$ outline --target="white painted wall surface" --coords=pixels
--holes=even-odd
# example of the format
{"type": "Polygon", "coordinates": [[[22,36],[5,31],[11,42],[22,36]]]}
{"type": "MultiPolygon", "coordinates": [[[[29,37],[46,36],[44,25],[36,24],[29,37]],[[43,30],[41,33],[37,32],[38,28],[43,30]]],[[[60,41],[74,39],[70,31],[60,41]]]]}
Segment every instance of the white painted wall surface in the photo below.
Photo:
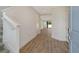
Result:
{"type": "Polygon", "coordinates": [[[20,41],[19,45],[20,43],[20,49],[22,47],[31,40],[40,32],[39,27],[39,15],[30,7],[13,7],[9,9],[6,11],[7,16],[8,16],[15,22],[21,25],[20,28],[20,40],[18,41],[20,41]]]}
{"type": "Polygon", "coordinates": [[[53,16],[52,21],[53,26],[52,24],[53,27],[52,30],[52,37],[59,40],[63,41],[67,41],[68,38],[67,37],[68,31],[67,33],[68,29],[68,7],[57,7],[55,8],[54,8],[52,12],[52,18],[53,16]]]}

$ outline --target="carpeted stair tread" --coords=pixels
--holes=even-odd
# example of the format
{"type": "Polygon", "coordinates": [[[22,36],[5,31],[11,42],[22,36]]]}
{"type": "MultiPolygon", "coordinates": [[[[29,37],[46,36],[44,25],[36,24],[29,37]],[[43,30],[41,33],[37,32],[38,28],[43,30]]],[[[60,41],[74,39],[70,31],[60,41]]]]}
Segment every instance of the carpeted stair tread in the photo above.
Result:
{"type": "Polygon", "coordinates": [[[3,35],[3,33],[4,32],[0,31],[0,35],[3,35]]]}
{"type": "Polygon", "coordinates": [[[0,28],[0,32],[3,32],[2,28],[1,30],[0,28]]]}
{"type": "Polygon", "coordinates": [[[0,39],[1,38],[4,36],[0,35],[0,39]]]}
{"type": "Polygon", "coordinates": [[[9,50],[4,48],[4,44],[2,43],[3,37],[3,27],[0,27],[0,53],[9,53],[9,50]]]}
{"type": "Polygon", "coordinates": [[[9,50],[7,49],[2,49],[4,50],[0,50],[0,53],[9,53],[9,50]]]}
{"type": "Polygon", "coordinates": [[[0,28],[0,32],[3,32],[3,28],[1,26],[0,28]]]}
{"type": "Polygon", "coordinates": [[[3,37],[3,35],[0,35],[0,39],[4,38],[3,37]]]}
{"type": "Polygon", "coordinates": [[[3,37],[4,36],[0,35],[0,42],[2,42],[3,37]]]}
{"type": "Polygon", "coordinates": [[[0,49],[1,51],[4,47],[4,45],[1,41],[0,43],[0,49]]]}
{"type": "Polygon", "coordinates": [[[3,33],[0,29],[0,42],[2,42],[3,37],[3,33]]]}
{"type": "Polygon", "coordinates": [[[0,27],[1,30],[3,30],[3,27],[0,27]]]}
{"type": "Polygon", "coordinates": [[[0,42],[0,47],[4,45],[2,44],[4,43],[0,42]]]}

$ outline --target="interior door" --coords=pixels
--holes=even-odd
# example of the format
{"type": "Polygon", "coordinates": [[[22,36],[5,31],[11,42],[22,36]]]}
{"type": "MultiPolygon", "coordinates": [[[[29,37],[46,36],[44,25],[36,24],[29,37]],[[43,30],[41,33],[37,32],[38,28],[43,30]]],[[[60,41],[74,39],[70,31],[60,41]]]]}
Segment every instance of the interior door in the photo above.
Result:
{"type": "Polygon", "coordinates": [[[71,29],[72,27],[72,31],[70,32],[71,36],[70,34],[70,39],[72,44],[71,48],[71,52],[75,53],[79,53],[79,7],[77,6],[72,6],[71,11],[71,19],[72,17],[71,21],[72,19],[71,23],[72,21],[71,27],[72,25],[71,29]]]}

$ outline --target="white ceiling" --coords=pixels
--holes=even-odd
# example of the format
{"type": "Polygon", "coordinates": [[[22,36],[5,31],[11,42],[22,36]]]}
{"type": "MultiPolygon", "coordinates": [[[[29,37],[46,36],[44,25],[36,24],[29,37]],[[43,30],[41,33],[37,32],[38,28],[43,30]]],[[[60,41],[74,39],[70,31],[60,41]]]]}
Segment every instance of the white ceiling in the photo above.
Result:
{"type": "Polygon", "coordinates": [[[51,14],[52,10],[53,7],[51,6],[35,6],[33,7],[40,15],[47,14],[51,14]]]}

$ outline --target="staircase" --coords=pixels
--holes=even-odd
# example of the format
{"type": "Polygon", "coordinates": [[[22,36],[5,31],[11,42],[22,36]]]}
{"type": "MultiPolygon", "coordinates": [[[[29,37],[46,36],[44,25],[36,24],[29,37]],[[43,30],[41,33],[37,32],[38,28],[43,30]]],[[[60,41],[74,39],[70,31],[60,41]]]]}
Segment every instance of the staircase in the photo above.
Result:
{"type": "Polygon", "coordinates": [[[9,53],[9,50],[8,50],[4,48],[4,44],[2,43],[3,35],[3,28],[0,24],[0,53],[9,53]]]}

